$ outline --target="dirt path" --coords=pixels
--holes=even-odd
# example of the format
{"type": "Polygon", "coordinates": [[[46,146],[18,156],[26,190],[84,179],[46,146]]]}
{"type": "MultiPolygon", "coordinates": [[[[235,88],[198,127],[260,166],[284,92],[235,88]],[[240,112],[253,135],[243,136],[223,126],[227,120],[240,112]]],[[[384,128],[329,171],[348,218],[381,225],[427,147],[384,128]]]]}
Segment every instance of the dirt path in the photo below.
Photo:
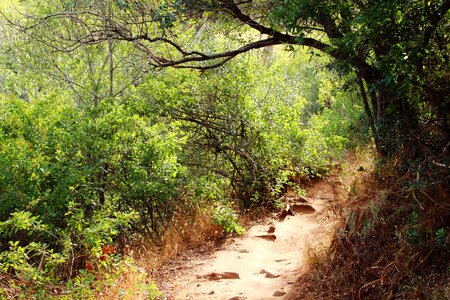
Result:
{"type": "Polygon", "coordinates": [[[296,280],[304,269],[307,249],[322,244],[326,244],[329,237],[329,233],[335,224],[331,211],[327,208],[333,205],[335,198],[335,190],[332,184],[322,180],[311,185],[308,189],[307,197],[301,197],[290,191],[284,198],[290,211],[286,210],[274,215],[265,222],[252,227],[241,237],[229,238],[212,253],[201,255],[195,252],[185,255],[183,262],[171,266],[171,276],[162,283],[162,287],[166,299],[289,299],[296,280]]]}

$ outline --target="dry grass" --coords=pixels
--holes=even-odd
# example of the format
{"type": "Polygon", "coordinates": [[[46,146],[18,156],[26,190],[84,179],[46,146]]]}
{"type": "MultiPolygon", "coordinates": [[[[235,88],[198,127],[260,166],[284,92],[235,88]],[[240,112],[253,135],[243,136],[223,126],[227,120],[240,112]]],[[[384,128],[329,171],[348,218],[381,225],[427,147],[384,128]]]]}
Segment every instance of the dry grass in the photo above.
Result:
{"type": "Polygon", "coordinates": [[[144,240],[136,241],[132,245],[132,250],[130,253],[138,263],[138,265],[150,272],[151,272],[189,248],[196,248],[202,246],[208,241],[212,241],[224,235],[222,229],[217,225],[213,224],[210,212],[205,209],[192,211],[188,214],[184,213],[179,213],[175,215],[169,227],[165,232],[161,240],[158,244],[151,240],[144,240]]]}
{"type": "Polygon", "coordinates": [[[157,241],[149,238],[147,239],[132,240],[128,245],[125,245],[125,252],[127,256],[132,257],[138,267],[132,264],[125,264],[120,276],[116,279],[112,285],[105,285],[104,289],[96,295],[96,299],[110,300],[115,299],[131,299],[135,300],[145,299],[149,299],[148,292],[148,287],[151,287],[152,282],[159,282],[159,278],[151,278],[150,274],[154,274],[163,265],[188,249],[194,248],[207,247],[209,240],[211,243],[223,235],[222,230],[220,227],[212,223],[210,211],[204,209],[198,209],[176,214],[161,239],[157,241]]]}
{"type": "Polygon", "coordinates": [[[299,279],[299,287],[293,299],[450,299],[450,242],[449,238],[450,214],[448,203],[448,187],[444,184],[434,185],[432,189],[407,190],[400,188],[398,167],[393,161],[375,173],[369,168],[358,168],[361,172],[355,171],[354,166],[341,179],[343,183],[353,181],[343,203],[344,207],[340,224],[335,232],[330,248],[312,249],[309,254],[310,270],[299,279]],[[440,228],[446,228],[446,239],[437,242],[436,232],[440,228]],[[419,199],[418,194],[424,194],[419,199]]]}
{"type": "Polygon", "coordinates": [[[103,300],[112,300],[117,299],[130,300],[151,299],[157,295],[156,285],[152,284],[146,272],[132,264],[129,264],[125,262],[121,262],[121,271],[117,278],[114,279],[114,283],[106,285],[101,291],[97,292],[94,299],[103,300]]]}

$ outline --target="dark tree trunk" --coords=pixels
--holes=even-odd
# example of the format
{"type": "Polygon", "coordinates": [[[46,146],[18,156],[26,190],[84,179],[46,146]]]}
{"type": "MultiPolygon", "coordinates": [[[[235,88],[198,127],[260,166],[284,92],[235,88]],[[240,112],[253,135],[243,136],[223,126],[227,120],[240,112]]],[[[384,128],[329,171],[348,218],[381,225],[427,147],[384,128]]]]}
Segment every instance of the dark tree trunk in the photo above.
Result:
{"type": "Polygon", "coordinates": [[[383,86],[379,86],[378,98],[377,100],[379,108],[378,130],[381,146],[380,153],[387,156],[391,156],[394,154],[400,154],[405,157],[411,158],[416,156],[420,150],[418,142],[421,133],[417,114],[412,107],[408,99],[397,94],[395,90],[389,89],[383,86]]]}
{"type": "Polygon", "coordinates": [[[372,131],[373,138],[377,149],[381,149],[381,146],[378,134],[378,131],[375,125],[375,118],[374,116],[376,111],[374,106],[371,111],[369,104],[365,86],[363,81],[361,77],[359,75],[357,79],[360,92],[360,93],[363,103],[365,111],[366,114],[368,119],[369,125],[372,131]]]}
{"type": "Polygon", "coordinates": [[[403,152],[402,155],[406,155],[410,157],[416,156],[419,149],[417,139],[420,135],[420,129],[417,112],[411,106],[409,99],[399,94],[395,87],[387,87],[382,84],[383,75],[375,69],[361,63],[360,68],[359,77],[363,79],[367,84],[371,98],[373,114],[371,113],[366,93],[363,85],[361,90],[361,83],[359,83],[362,98],[366,113],[370,122],[374,123],[372,130],[373,132],[377,150],[382,156],[390,156],[403,152]]]}

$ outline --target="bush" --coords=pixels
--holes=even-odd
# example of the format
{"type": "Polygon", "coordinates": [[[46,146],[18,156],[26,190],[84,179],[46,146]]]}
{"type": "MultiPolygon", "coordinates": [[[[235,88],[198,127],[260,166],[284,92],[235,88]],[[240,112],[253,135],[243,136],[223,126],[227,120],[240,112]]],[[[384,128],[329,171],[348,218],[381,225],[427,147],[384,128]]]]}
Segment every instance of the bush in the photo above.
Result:
{"type": "Polygon", "coordinates": [[[218,204],[213,208],[212,213],[213,222],[218,225],[219,225],[228,233],[235,233],[239,235],[244,234],[245,230],[242,226],[238,224],[236,212],[230,207],[218,204]]]}
{"type": "MultiPolygon", "coordinates": [[[[104,247],[116,243],[119,237],[132,229],[143,234],[158,234],[169,220],[177,206],[176,199],[178,191],[179,173],[184,171],[177,162],[176,153],[178,149],[177,138],[162,124],[155,125],[114,103],[103,103],[97,110],[83,111],[56,98],[29,103],[13,99],[2,101],[0,109],[0,116],[5,122],[0,123],[0,248],[2,252],[0,259],[2,273],[11,275],[11,287],[25,294],[51,293],[48,287],[59,286],[62,279],[75,281],[90,277],[84,270],[89,270],[87,263],[103,267],[104,247]]],[[[114,262],[108,259],[108,267],[120,262],[119,258],[114,262]]]]}

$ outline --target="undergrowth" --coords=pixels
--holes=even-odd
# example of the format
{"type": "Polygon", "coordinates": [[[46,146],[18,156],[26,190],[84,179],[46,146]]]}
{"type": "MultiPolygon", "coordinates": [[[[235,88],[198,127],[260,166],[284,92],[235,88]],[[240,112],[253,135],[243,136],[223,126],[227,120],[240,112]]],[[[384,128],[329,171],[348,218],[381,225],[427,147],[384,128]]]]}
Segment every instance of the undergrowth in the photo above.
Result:
{"type": "Polygon", "coordinates": [[[331,247],[310,253],[310,270],[299,279],[299,288],[294,299],[450,299],[450,224],[449,179],[448,164],[444,157],[400,164],[398,160],[383,161],[374,172],[361,167],[357,178],[350,187],[347,198],[343,204],[342,221],[334,235],[331,247]]]}

